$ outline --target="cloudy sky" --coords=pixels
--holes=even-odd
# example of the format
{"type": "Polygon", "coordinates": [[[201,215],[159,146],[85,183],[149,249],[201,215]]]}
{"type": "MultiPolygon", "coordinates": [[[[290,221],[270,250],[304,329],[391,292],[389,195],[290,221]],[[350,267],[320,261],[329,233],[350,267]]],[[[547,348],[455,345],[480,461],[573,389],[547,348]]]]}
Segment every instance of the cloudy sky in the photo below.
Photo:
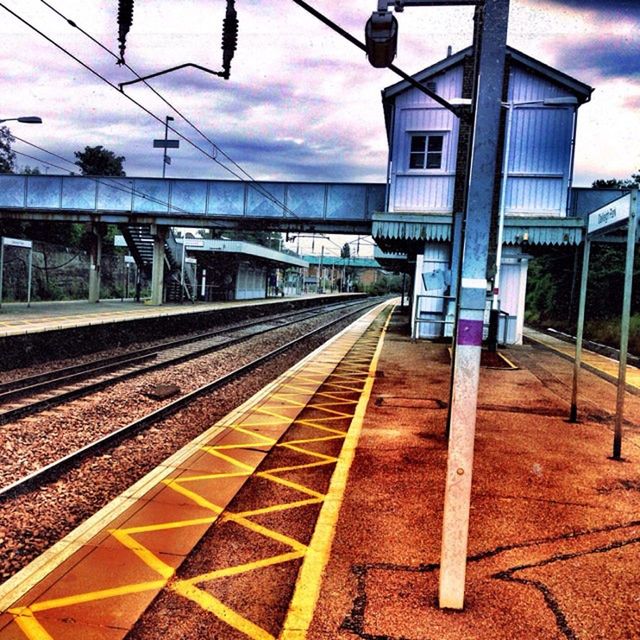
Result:
{"type": "MultiPolygon", "coordinates": [[[[363,53],[289,0],[235,0],[240,22],[238,47],[229,81],[190,68],[150,81],[153,87],[255,179],[384,181],[387,149],[379,91],[399,79],[390,71],[371,68],[363,53]]],[[[164,115],[176,116],[174,126],[203,151],[182,140],[180,150],[172,150],[168,177],[233,178],[221,163],[238,172],[228,159],[216,152],[217,163],[204,154],[212,154],[212,144],[176,115],[157,95],[140,83],[125,89],[126,94],[157,116],[157,120],[47,40],[46,36],[114,84],[132,79],[132,73],[52,10],[56,9],[115,53],[118,47],[117,0],[0,0],[1,118],[39,114],[44,125],[13,124],[12,133],[73,161],[73,151],[100,144],[126,157],[125,168],[130,176],[161,176],[162,151],[151,147],[153,138],[162,138],[164,115]],[[42,33],[37,33],[6,10],[11,10],[42,33]]],[[[574,185],[587,186],[597,177],[626,177],[640,169],[640,2],[635,0],[511,0],[508,44],[595,87],[592,101],[580,108],[574,185]]],[[[127,40],[126,61],[141,76],[190,61],[218,71],[221,65],[220,38],[226,0],[135,0],[134,21],[127,40]]],[[[411,8],[399,15],[400,31],[397,65],[411,74],[443,58],[449,44],[455,52],[471,43],[473,10],[468,7],[411,8]]],[[[376,0],[308,0],[313,6],[362,40],[365,22],[377,4],[376,0]]],[[[14,149],[45,159],[47,155],[16,141],[14,149]]],[[[36,161],[19,155],[18,165],[37,165],[36,161]]],[[[51,158],[56,164],[71,169],[71,164],[51,158]]]]}

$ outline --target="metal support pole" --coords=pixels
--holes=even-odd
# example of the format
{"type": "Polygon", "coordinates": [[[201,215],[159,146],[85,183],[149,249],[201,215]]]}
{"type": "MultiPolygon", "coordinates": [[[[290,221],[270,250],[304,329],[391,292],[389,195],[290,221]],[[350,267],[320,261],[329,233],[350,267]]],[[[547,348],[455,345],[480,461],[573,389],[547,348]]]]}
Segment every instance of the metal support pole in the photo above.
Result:
{"type": "Polygon", "coordinates": [[[579,386],[579,380],[581,365],[581,358],[587,291],[591,241],[585,233],[580,289],[579,306],[576,333],[576,343],[574,363],[571,405],[569,421],[573,423],[577,422],[577,409],[579,386]]]}
{"type": "Polygon", "coordinates": [[[449,446],[445,495],[439,593],[439,605],[444,608],[463,609],[465,582],[476,412],[487,276],[488,241],[492,210],[498,152],[497,132],[499,124],[503,85],[509,5],[509,0],[485,0],[482,27],[482,43],[479,53],[479,74],[476,98],[473,150],[467,205],[467,216],[460,296],[460,311],[457,323],[457,345],[455,353],[449,446]]]}
{"type": "Polygon", "coordinates": [[[100,292],[100,271],[101,263],[102,239],[96,224],[91,224],[91,231],[90,263],[89,280],[89,303],[95,303],[99,302],[100,292]]]}
{"type": "Polygon", "coordinates": [[[163,301],[164,285],[165,240],[167,231],[166,227],[154,226],[155,230],[152,226],[153,242],[153,257],[151,291],[151,305],[162,305],[163,301]]]}
{"type": "Polygon", "coordinates": [[[4,238],[0,238],[0,309],[2,305],[3,285],[4,249],[4,238]]]}
{"type": "Polygon", "coordinates": [[[163,153],[163,157],[162,178],[164,179],[166,174],[167,156],[168,129],[169,121],[174,119],[170,116],[166,116],[165,121],[165,132],[163,153]]]}
{"type": "Polygon", "coordinates": [[[185,263],[186,241],[186,236],[183,240],[181,254],[180,289],[180,300],[182,303],[184,299],[185,277],[185,263]]]}
{"type": "Polygon", "coordinates": [[[497,349],[497,343],[499,316],[500,277],[501,271],[502,249],[506,208],[506,199],[511,137],[512,117],[514,106],[512,102],[504,105],[507,110],[503,162],[503,173],[501,182],[501,186],[496,247],[495,270],[493,281],[493,292],[488,343],[489,351],[495,352],[497,349]]]}
{"type": "Polygon", "coordinates": [[[31,301],[32,279],[32,267],[33,249],[32,246],[29,250],[29,261],[28,265],[27,286],[27,306],[30,307],[31,301]]]}
{"type": "Polygon", "coordinates": [[[627,234],[626,255],[624,289],[620,336],[619,369],[616,408],[616,416],[613,446],[613,459],[621,461],[622,428],[624,413],[624,404],[626,388],[626,373],[631,302],[637,221],[637,203],[638,189],[634,188],[631,193],[631,203],[627,234]]]}

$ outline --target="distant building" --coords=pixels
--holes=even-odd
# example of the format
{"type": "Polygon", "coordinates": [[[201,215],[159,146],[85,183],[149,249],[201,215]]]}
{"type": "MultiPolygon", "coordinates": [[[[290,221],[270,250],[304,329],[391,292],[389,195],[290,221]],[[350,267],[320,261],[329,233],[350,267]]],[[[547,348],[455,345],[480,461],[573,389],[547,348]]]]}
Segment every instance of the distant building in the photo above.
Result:
{"type": "Polygon", "coordinates": [[[361,290],[377,282],[382,272],[382,267],[375,259],[356,257],[343,258],[329,255],[320,256],[314,255],[301,256],[309,265],[305,278],[306,292],[347,292],[361,290]]]}
{"type": "MultiPolygon", "coordinates": [[[[510,127],[508,157],[499,159],[491,229],[493,258],[488,261],[494,263],[502,186],[505,194],[503,206],[505,217],[500,279],[500,301],[503,314],[502,328],[510,343],[521,343],[528,262],[527,248],[536,245],[572,245],[581,242],[581,220],[572,216],[569,199],[574,159],[574,145],[578,107],[589,100],[593,88],[508,46],[504,87],[505,106],[500,129],[495,132],[506,149],[506,128],[510,127]]],[[[386,211],[374,214],[373,237],[384,251],[415,255],[414,306],[418,319],[413,328],[415,336],[428,337],[451,335],[462,219],[467,181],[466,169],[471,127],[403,80],[385,89],[382,94],[389,149],[388,185],[386,211]]],[[[419,72],[414,77],[446,99],[470,98],[473,84],[473,59],[470,47],[419,72]]]]}

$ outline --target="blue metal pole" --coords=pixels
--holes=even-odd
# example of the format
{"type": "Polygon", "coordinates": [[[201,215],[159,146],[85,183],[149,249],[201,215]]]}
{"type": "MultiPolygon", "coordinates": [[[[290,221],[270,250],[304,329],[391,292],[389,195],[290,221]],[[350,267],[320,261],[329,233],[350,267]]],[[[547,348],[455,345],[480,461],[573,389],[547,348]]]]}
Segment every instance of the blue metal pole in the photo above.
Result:
{"type": "Polygon", "coordinates": [[[476,98],[473,149],[467,205],[467,215],[460,295],[460,310],[457,323],[457,344],[454,363],[452,404],[443,525],[439,597],[440,607],[463,609],[476,413],[482,336],[486,297],[488,252],[498,153],[497,132],[499,128],[504,72],[509,0],[486,0],[483,11],[478,86],[476,98]]]}
{"type": "Polygon", "coordinates": [[[582,346],[588,281],[591,240],[585,231],[582,268],[579,304],[576,334],[576,343],[573,372],[572,395],[569,421],[573,423],[577,422],[578,418],[578,412],[577,407],[578,403],[579,383],[582,355],[582,346]]]}
{"type": "Polygon", "coordinates": [[[630,213],[628,223],[623,301],[620,336],[619,369],[616,408],[616,416],[613,447],[613,459],[621,461],[622,427],[624,412],[624,403],[626,388],[626,373],[631,302],[634,258],[636,238],[637,220],[637,205],[638,189],[634,188],[631,193],[630,213]]]}

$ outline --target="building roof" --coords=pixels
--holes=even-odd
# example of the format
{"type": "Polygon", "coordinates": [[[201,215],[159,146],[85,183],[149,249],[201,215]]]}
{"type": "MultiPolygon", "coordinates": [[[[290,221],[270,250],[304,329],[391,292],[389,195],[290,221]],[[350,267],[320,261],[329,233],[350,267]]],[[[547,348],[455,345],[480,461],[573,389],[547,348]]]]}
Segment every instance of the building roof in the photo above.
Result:
{"type": "MultiPolygon", "coordinates": [[[[589,101],[594,88],[552,67],[541,62],[530,56],[507,45],[506,50],[507,64],[516,64],[559,85],[576,97],[579,105],[589,101]]],[[[471,56],[474,48],[470,46],[437,62],[413,75],[413,78],[423,83],[452,68],[462,64],[466,58],[471,56]]],[[[412,88],[411,84],[404,80],[385,88],[382,92],[382,97],[386,123],[389,132],[391,121],[391,112],[396,96],[412,88]]]]}
{"type": "MultiPolygon", "coordinates": [[[[289,266],[306,267],[308,266],[307,262],[299,256],[274,250],[261,245],[237,240],[215,239],[192,239],[186,238],[187,249],[192,252],[204,252],[225,253],[242,254],[254,258],[259,258],[264,260],[289,266]]],[[[178,243],[183,243],[185,238],[176,238],[178,243]]]]}
{"type": "Polygon", "coordinates": [[[374,258],[366,258],[354,257],[344,258],[336,256],[326,255],[321,257],[316,255],[303,255],[303,259],[311,265],[318,265],[321,261],[324,266],[336,266],[340,267],[345,266],[357,268],[371,268],[378,269],[382,267],[374,258]]]}
{"type": "MultiPolygon", "coordinates": [[[[401,250],[414,243],[435,242],[450,242],[452,232],[452,217],[448,215],[415,214],[392,212],[374,214],[373,221],[372,235],[377,244],[388,251],[401,250]]],[[[525,243],[532,245],[579,245],[584,233],[584,220],[580,218],[554,218],[538,216],[513,216],[505,216],[504,235],[504,243],[508,245],[518,245],[525,243]]]]}

